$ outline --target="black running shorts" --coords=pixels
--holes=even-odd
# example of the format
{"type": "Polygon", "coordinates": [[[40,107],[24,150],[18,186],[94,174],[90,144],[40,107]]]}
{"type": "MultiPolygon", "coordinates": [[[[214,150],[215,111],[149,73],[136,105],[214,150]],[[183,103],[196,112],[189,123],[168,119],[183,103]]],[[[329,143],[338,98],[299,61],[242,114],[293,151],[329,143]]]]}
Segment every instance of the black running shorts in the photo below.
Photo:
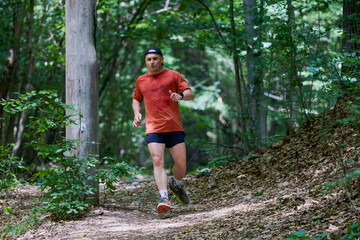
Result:
{"type": "Polygon", "coordinates": [[[171,148],[179,143],[185,142],[185,139],[184,141],[186,134],[182,131],[176,131],[176,132],[156,133],[150,133],[146,134],[146,139],[145,143],[146,145],[153,142],[160,143],[164,143],[166,147],[167,148],[171,148]]]}

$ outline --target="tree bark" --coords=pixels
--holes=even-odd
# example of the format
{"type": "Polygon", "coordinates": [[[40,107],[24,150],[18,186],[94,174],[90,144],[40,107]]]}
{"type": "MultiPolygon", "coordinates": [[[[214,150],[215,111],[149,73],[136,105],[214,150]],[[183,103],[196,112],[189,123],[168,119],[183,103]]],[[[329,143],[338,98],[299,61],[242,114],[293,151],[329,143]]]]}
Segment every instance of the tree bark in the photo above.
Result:
{"type": "Polygon", "coordinates": [[[250,145],[248,140],[247,137],[245,137],[241,136],[247,132],[247,130],[246,121],[244,117],[244,108],[242,92],[241,87],[240,71],[239,66],[239,61],[237,53],[237,40],[235,26],[234,15],[233,4],[233,0],[230,0],[229,3],[230,23],[231,23],[232,45],[231,52],[232,52],[235,74],[236,87],[238,106],[238,111],[239,115],[238,120],[238,128],[240,135],[242,138],[244,142],[244,151],[246,155],[250,150],[250,145]]]}
{"type": "MultiPolygon", "coordinates": [[[[343,0],[343,32],[344,36],[342,40],[342,51],[345,53],[354,53],[358,58],[360,54],[360,5],[358,0],[343,0]]],[[[359,81],[360,75],[360,63],[356,64],[349,66],[347,64],[343,64],[342,69],[342,74],[346,75],[349,78],[357,78],[359,81]]]]}
{"type": "Polygon", "coordinates": [[[346,50],[350,52],[357,50],[357,51],[360,50],[360,42],[355,40],[359,40],[360,36],[360,5],[358,1],[359,0],[344,0],[343,3],[343,27],[344,37],[342,40],[342,46],[343,50],[346,50]]]}
{"type": "Polygon", "coordinates": [[[259,68],[260,68],[259,63],[258,57],[260,53],[260,48],[255,53],[255,40],[256,38],[260,39],[261,29],[258,30],[259,35],[255,30],[255,26],[257,18],[257,5],[256,0],[244,0],[244,9],[245,31],[245,37],[247,56],[247,68],[249,87],[248,86],[249,93],[249,97],[250,111],[254,127],[253,129],[254,133],[255,143],[259,149],[263,149],[265,140],[266,125],[266,121],[264,105],[264,84],[261,78],[259,68]]]}
{"type": "Polygon", "coordinates": [[[299,79],[297,79],[296,52],[296,47],[293,38],[293,29],[295,22],[295,18],[294,9],[292,4],[292,0],[287,0],[287,4],[288,26],[288,33],[289,49],[288,56],[289,62],[289,66],[287,82],[285,85],[286,90],[286,94],[285,94],[288,107],[289,115],[287,129],[287,135],[292,135],[293,130],[296,126],[296,120],[298,113],[296,103],[296,99],[294,99],[294,92],[296,86],[298,85],[296,81],[299,79]]]}
{"type": "MultiPolygon", "coordinates": [[[[74,155],[79,158],[93,156],[97,156],[99,151],[98,142],[98,98],[97,75],[96,42],[95,38],[96,10],[96,0],[83,1],[73,0],[66,0],[66,10],[66,103],[74,105],[75,108],[81,112],[81,116],[76,117],[77,125],[72,124],[66,128],[66,136],[68,139],[81,140],[81,144],[78,145],[76,150],[69,154],[74,155]]],[[[94,181],[90,183],[96,190],[95,196],[95,204],[99,204],[99,183],[94,181]]],[[[94,175],[96,170],[93,167],[88,174],[94,175]]]]}

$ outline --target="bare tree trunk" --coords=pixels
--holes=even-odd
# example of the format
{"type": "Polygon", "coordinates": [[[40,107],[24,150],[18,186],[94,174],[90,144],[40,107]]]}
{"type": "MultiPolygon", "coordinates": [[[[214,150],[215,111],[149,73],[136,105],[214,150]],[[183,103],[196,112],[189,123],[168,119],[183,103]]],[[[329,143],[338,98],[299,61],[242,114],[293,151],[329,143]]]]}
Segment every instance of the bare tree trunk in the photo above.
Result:
{"type": "MultiPolygon", "coordinates": [[[[99,152],[98,141],[98,98],[97,75],[96,42],[95,37],[96,25],[96,0],[83,1],[73,0],[67,0],[66,3],[66,102],[72,105],[81,112],[81,116],[76,117],[77,125],[72,124],[66,128],[66,136],[68,139],[81,140],[82,142],[72,154],[80,158],[95,155],[97,156],[99,152]]],[[[95,204],[99,204],[99,183],[94,181],[89,184],[96,188],[95,199],[95,204]]],[[[95,175],[96,168],[90,170],[89,174],[95,175]]]]}
{"type": "MultiPolygon", "coordinates": [[[[239,60],[237,54],[237,43],[235,26],[234,17],[233,4],[233,0],[229,0],[229,9],[231,26],[232,42],[232,53],[235,71],[235,75],[236,87],[239,115],[238,122],[238,128],[240,135],[242,135],[247,132],[246,119],[245,121],[244,114],[244,108],[242,92],[241,87],[240,71],[239,66],[239,60]]],[[[244,142],[244,152],[247,153],[250,151],[250,145],[248,140],[246,137],[242,137],[244,142]]]]}
{"type": "Polygon", "coordinates": [[[286,99],[288,106],[289,116],[287,130],[287,135],[292,135],[293,130],[296,126],[296,119],[298,115],[298,110],[296,106],[296,100],[294,97],[295,90],[297,78],[296,55],[296,47],[294,43],[293,36],[292,37],[295,20],[294,9],[292,4],[292,0],[287,0],[288,27],[289,27],[288,39],[290,47],[289,52],[289,66],[287,83],[285,84],[286,92],[286,99]]]}
{"type": "MultiPolygon", "coordinates": [[[[259,62],[258,58],[260,49],[255,52],[254,47],[255,39],[259,37],[255,30],[255,26],[257,17],[257,5],[256,0],[244,0],[244,9],[245,31],[245,35],[247,55],[247,68],[249,87],[248,86],[249,94],[250,111],[254,127],[254,134],[255,142],[258,148],[262,149],[264,147],[266,127],[266,121],[264,105],[264,85],[262,79],[260,75],[259,66],[258,67],[259,62]]],[[[261,35],[261,28],[259,32],[261,35]]]]}
{"type": "Polygon", "coordinates": [[[343,50],[353,51],[356,50],[360,50],[360,45],[359,41],[355,41],[360,39],[360,5],[358,0],[343,0],[343,30],[345,34],[343,39],[342,40],[342,46],[343,50]]]}
{"type": "MultiPolygon", "coordinates": [[[[342,40],[342,52],[355,53],[358,57],[360,54],[360,5],[358,0],[343,0],[343,25],[344,37],[342,40]]],[[[344,63],[341,70],[343,74],[350,78],[357,78],[359,81],[360,75],[360,62],[356,65],[348,66],[344,63]]]]}

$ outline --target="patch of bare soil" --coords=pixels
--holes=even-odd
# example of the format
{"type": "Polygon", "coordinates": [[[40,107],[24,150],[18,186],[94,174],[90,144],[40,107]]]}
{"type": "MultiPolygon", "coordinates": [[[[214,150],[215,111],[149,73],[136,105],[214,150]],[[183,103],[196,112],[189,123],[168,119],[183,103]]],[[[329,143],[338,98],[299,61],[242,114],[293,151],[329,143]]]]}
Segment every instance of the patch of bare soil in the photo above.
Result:
{"type": "Polygon", "coordinates": [[[39,227],[26,233],[18,239],[186,239],[283,239],[289,234],[299,229],[303,229],[311,234],[330,233],[332,238],[338,239],[344,234],[348,222],[359,220],[358,204],[360,195],[358,181],[352,180],[348,188],[337,186],[327,189],[323,187],[323,183],[332,182],[342,179],[345,173],[350,171],[359,165],[358,157],[360,148],[358,130],[350,125],[342,125],[335,119],[342,119],[347,112],[339,105],[328,113],[313,119],[296,131],[292,137],[288,137],[269,148],[265,153],[233,162],[225,166],[212,170],[208,176],[191,175],[186,177],[185,184],[192,202],[185,206],[177,204],[175,198],[171,197],[171,201],[175,204],[176,208],[173,212],[162,215],[156,214],[156,205],[159,199],[155,184],[152,180],[129,182],[123,182],[118,185],[116,194],[103,199],[101,207],[94,209],[81,219],[76,221],[55,222],[47,220],[39,227]]]}

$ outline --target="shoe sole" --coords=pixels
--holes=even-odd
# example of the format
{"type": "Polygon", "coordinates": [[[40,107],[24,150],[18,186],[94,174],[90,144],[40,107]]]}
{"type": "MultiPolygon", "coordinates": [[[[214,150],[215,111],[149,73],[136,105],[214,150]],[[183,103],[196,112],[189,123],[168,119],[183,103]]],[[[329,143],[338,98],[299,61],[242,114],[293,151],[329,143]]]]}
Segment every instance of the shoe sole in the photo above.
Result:
{"type": "Polygon", "coordinates": [[[159,204],[157,207],[158,214],[159,213],[165,213],[174,209],[175,208],[165,204],[159,204]]]}

